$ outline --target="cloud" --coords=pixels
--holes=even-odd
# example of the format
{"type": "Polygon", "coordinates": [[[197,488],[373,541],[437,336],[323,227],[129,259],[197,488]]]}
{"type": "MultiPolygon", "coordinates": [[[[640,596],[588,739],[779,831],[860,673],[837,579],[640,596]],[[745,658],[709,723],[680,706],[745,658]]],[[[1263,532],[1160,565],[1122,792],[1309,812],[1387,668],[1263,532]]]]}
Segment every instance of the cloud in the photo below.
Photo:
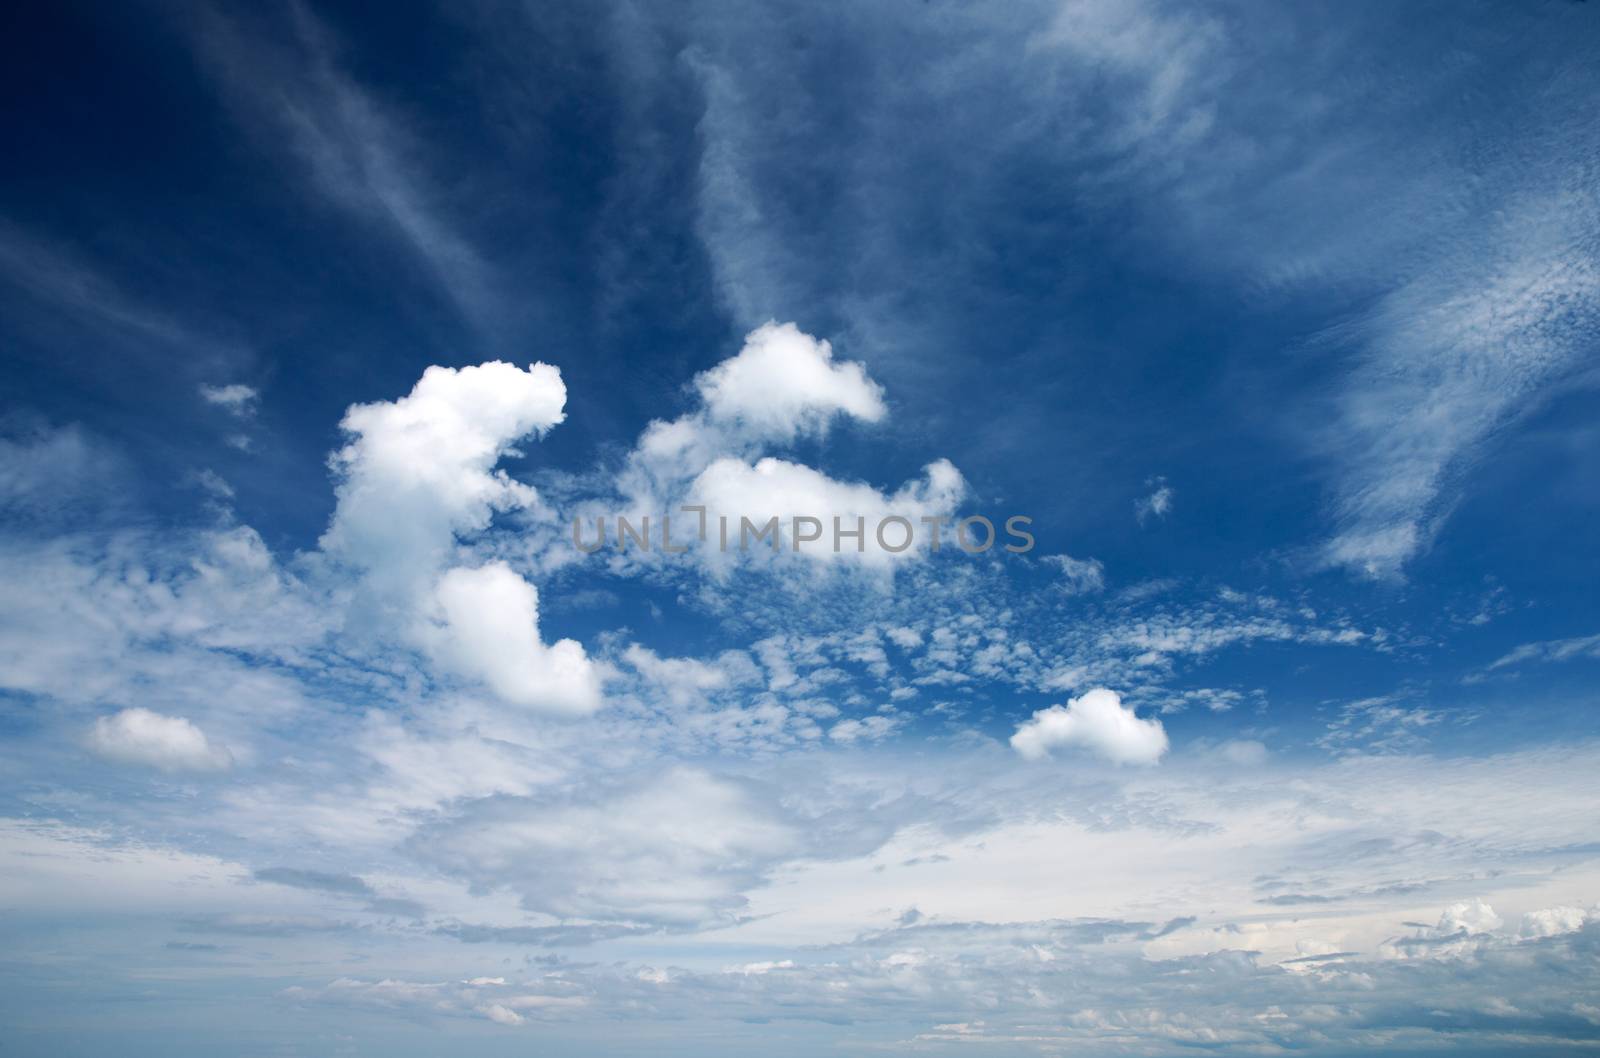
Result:
{"type": "Polygon", "coordinates": [[[835,742],[848,744],[852,743],[878,741],[886,737],[900,725],[901,721],[896,717],[877,715],[858,719],[846,719],[839,722],[829,729],[828,734],[829,739],[835,742]]]}
{"type": "MultiPolygon", "coordinates": [[[[868,484],[839,481],[804,465],[767,456],[752,465],[735,458],[719,459],[704,470],[689,487],[689,498],[707,508],[708,514],[728,517],[732,541],[747,519],[758,529],[774,517],[780,522],[776,545],[751,540],[748,555],[793,553],[820,562],[853,562],[879,568],[928,556],[933,546],[933,528],[924,519],[949,519],[967,487],[958,470],[945,459],[928,465],[921,479],[908,482],[890,495],[868,484]],[[821,531],[820,539],[795,547],[797,515],[815,519],[821,527],[807,523],[807,534],[821,531]],[[845,535],[861,531],[859,537],[845,535]]],[[[708,558],[715,566],[729,557],[719,551],[708,558]]],[[[974,528],[974,545],[983,544],[984,529],[974,528]]]]}
{"type": "Polygon", "coordinates": [[[1098,559],[1077,559],[1065,554],[1042,556],[1041,561],[1059,571],[1061,575],[1059,583],[1065,593],[1071,595],[1096,593],[1104,589],[1104,566],[1098,559]]]}
{"type": "Polygon", "coordinates": [[[1021,724],[1010,740],[1012,746],[1024,759],[1037,760],[1047,757],[1056,748],[1078,748],[1119,764],[1155,764],[1165,754],[1169,746],[1167,735],[1159,720],[1138,718],[1131,708],[1124,707],[1118,694],[1106,688],[1097,688],[1069,701],[1066,706],[1056,705],[1035,712],[1031,719],[1021,724]]]}
{"type": "Polygon", "coordinates": [[[499,360],[465,368],[430,367],[405,398],[350,407],[340,425],[352,438],[331,460],[339,476],[337,509],[321,543],[325,551],[360,569],[370,605],[455,674],[483,682],[509,703],[557,713],[580,714],[599,708],[599,678],[581,645],[567,638],[546,646],[538,633],[538,590],[502,561],[445,570],[458,536],[485,530],[494,514],[536,504],[536,491],[493,468],[520,438],[546,431],[563,421],[566,390],[557,368],[538,362],[524,370],[499,360]]]}
{"type": "Polygon", "coordinates": [[[1550,385],[1580,363],[1590,337],[1600,330],[1600,209],[1568,210],[1564,194],[1510,206],[1511,231],[1500,220],[1489,227],[1496,240],[1469,259],[1456,260],[1391,292],[1357,328],[1367,343],[1326,443],[1346,461],[1334,501],[1340,531],[1324,546],[1323,561],[1376,578],[1395,578],[1410,559],[1427,549],[1452,505],[1451,475],[1459,478],[1497,428],[1541,403],[1550,385]]]}
{"type": "Polygon", "coordinates": [[[546,431],[563,421],[566,390],[557,368],[538,362],[523,370],[503,361],[459,368],[429,366],[408,395],[395,401],[353,405],[339,424],[351,440],[330,459],[338,478],[336,512],[321,542],[324,550],[353,564],[385,587],[412,586],[442,567],[457,534],[486,529],[492,514],[533,504],[537,494],[493,467],[519,439],[546,431]]]}
{"type": "Polygon", "coordinates": [[[599,674],[580,644],[567,638],[545,646],[538,636],[538,590],[502,562],[492,562],[477,568],[456,567],[443,574],[434,590],[438,617],[427,634],[434,656],[463,676],[483,681],[506,702],[558,714],[581,715],[597,710],[601,702],[599,674]]]}
{"type": "Polygon", "coordinates": [[[567,920],[683,928],[733,921],[746,903],[744,892],[762,879],[769,868],[801,849],[804,836],[789,819],[743,784],[685,764],[607,792],[594,791],[564,803],[503,796],[475,802],[456,816],[423,829],[412,841],[413,851],[440,868],[474,880],[507,886],[518,893],[525,908],[567,920]]]}
{"type": "Polygon", "coordinates": [[[834,416],[842,415],[868,422],[878,422],[887,414],[881,386],[869,378],[860,362],[834,362],[830,343],[801,332],[795,324],[770,321],[748,334],[740,353],[696,377],[695,384],[710,423],[764,439],[791,441],[801,434],[824,434],[834,416]]]}
{"type": "Polygon", "coordinates": [[[703,700],[728,688],[736,682],[747,682],[757,674],[747,656],[725,657],[715,665],[688,658],[663,658],[647,648],[633,643],[623,654],[623,659],[638,672],[641,677],[673,704],[686,705],[703,700]]]}
{"type": "Polygon", "coordinates": [[[558,979],[536,979],[531,982],[509,982],[503,977],[482,976],[459,982],[418,982],[389,978],[372,981],[341,977],[321,987],[290,986],[280,995],[297,1003],[315,1002],[340,1006],[404,1012],[415,1015],[486,1019],[499,1025],[513,1028],[525,1024],[531,1018],[545,1018],[582,1008],[589,1001],[586,996],[575,994],[558,979]]]}
{"type": "Polygon", "coordinates": [[[1580,931],[1589,923],[1600,919],[1600,908],[1585,909],[1571,906],[1558,906],[1530,911],[1523,914],[1517,934],[1525,938],[1539,938],[1560,936],[1580,931]]]}
{"type": "Polygon", "coordinates": [[[237,418],[247,418],[254,414],[259,395],[256,389],[247,385],[235,383],[224,385],[200,384],[199,394],[206,402],[221,407],[237,418]]]}
{"type": "Polygon", "coordinates": [[[770,447],[823,436],[840,418],[876,423],[888,415],[881,388],[859,363],[835,361],[829,343],[801,332],[795,324],[769,322],[749,332],[739,353],[695,377],[699,407],[673,420],[653,420],[642,433],[616,483],[626,506],[641,514],[665,512],[674,518],[674,539],[717,574],[726,574],[734,565],[772,559],[791,560],[801,555],[821,564],[837,562],[883,569],[927,556],[931,532],[922,517],[949,518],[967,491],[964,479],[949,460],[937,459],[924,468],[924,475],[889,493],[865,483],[840,481],[809,465],[762,454],[770,447]],[[758,539],[747,553],[738,549],[742,517],[759,531],[773,517],[779,518],[778,548],[758,539]],[[819,542],[793,549],[795,516],[819,519],[826,534],[819,542]],[[861,517],[866,530],[860,548],[848,537],[837,552],[832,547],[833,518],[848,533],[861,517]],[[908,518],[918,539],[902,549],[905,527],[891,522],[880,543],[876,529],[887,516],[908,518]],[[670,515],[681,504],[706,506],[706,532],[702,538],[694,515],[670,515]],[[726,518],[732,548],[721,550],[721,518],[726,518]]]}
{"type": "Polygon", "coordinates": [[[824,436],[839,417],[878,423],[887,413],[880,387],[858,362],[834,361],[831,345],[802,332],[795,324],[768,322],[746,334],[741,351],[694,378],[698,407],[674,420],[653,420],[639,437],[623,483],[624,490],[644,497],[675,490],[721,456],[755,456],[764,444],[788,445],[801,438],[824,436]]]}
{"type": "Polygon", "coordinates": [[[116,504],[120,498],[115,489],[120,461],[114,453],[76,425],[58,428],[37,426],[10,436],[0,436],[0,510],[15,526],[31,520],[81,524],[86,515],[116,504]]]}
{"type": "Polygon", "coordinates": [[[1174,490],[1166,484],[1165,477],[1157,476],[1146,481],[1146,486],[1154,488],[1151,493],[1135,501],[1134,508],[1138,522],[1142,524],[1152,517],[1163,518],[1171,511],[1175,494],[1174,490]]]}
{"type": "Polygon", "coordinates": [[[1425,731],[1445,719],[1441,712],[1418,705],[1407,705],[1399,694],[1357,700],[1343,704],[1337,717],[1327,723],[1325,733],[1317,738],[1316,745],[1344,754],[1373,753],[1388,753],[1412,750],[1425,742],[1425,731]]]}
{"type": "Polygon", "coordinates": [[[468,320],[484,329],[492,327],[503,310],[493,271],[454,221],[451,201],[425,163],[425,141],[401,116],[339,67],[336,43],[327,29],[303,4],[293,4],[285,25],[271,26],[265,18],[251,24],[211,11],[186,25],[195,31],[195,47],[205,66],[240,110],[266,126],[268,146],[282,152],[323,200],[388,234],[408,250],[468,320]]]}
{"type": "Polygon", "coordinates": [[[1220,762],[1241,767],[1258,767],[1267,761],[1269,753],[1264,743],[1251,739],[1228,739],[1218,744],[1208,747],[1202,751],[1204,755],[1220,762]]]}
{"type": "Polygon", "coordinates": [[[1492,663],[1488,668],[1493,670],[1529,662],[1560,662],[1580,658],[1600,658],[1600,634],[1588,636],[1537,642],[1520,645],[1492,663]]]}
{"type": "Polygon", "coordinates": [[[88,736],[88,747],[102,758],[120,763],[141,765],[167,772],[213,772],[226,770],[232,766],[233,758],[226,746],[211,742],[201,730],[185,718],[164,715],[136,706],[96,720],[88,736]]]}
{"type": "Polygon", "coordinates": [[[24,289],[41,302],[56,308],[76,325],[88,325],[111,340],[108,347],[121,363],[133,358],[150,370],[183,377],[235,370],[250,359],[248,351],[205,329],[195,327],[129,292],[124,284],[67,245],[40,238],[0,217],[0,277],[24,289]]]}

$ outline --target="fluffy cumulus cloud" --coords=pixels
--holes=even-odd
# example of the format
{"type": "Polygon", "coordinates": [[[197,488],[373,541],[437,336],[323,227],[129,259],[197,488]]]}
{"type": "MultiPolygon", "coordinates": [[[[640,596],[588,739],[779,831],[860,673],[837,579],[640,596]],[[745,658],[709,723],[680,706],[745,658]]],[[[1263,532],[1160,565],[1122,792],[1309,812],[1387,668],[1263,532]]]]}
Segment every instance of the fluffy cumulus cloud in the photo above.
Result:
{"type": "Polygon", "coordinates": [[[730,454],[752,455],[765,444],[787,445],[802,437],[823,435],[841,418],[877,423],[887,415],[881,388],[858,362],[835,360],[829,343],[804,333],[793,323],[768,323],[747,334],[741,351],[696,377],[693,383],[699,406],[677,419],[652,421],[641,435],[629,468],[639,480],[624,483],[624,488],[668,487],[689,479],[716,458],[730,454]]]}
{"type": "Polygon", "coordinates": [[[928,554],[933,532],[923,517],[950,518],[966,491],[966,481],[948,460],[938,459],[926,466],[923,476],[888,492],[866,483],[838,480],[811,466],[766,454],[768,449],[823,435],[840,419],[876,424],[887,416],[882,390],[860,363],[836,360],[828,342],[803,333],[794,323],[768,323],[749,333],[740,352],[695,378],[698,407],[676,419],[654,421],[643,431],[618,482],[624,506],[640,514],[671,513],[680,503],[706,507],[704,535],[695,515],[678,515],[673,524],[689,530],[691,551],[718,572],[773,551],[771,536],[742,551],[739,546],[742,519],[749,519],[755,532],[777,517],[779,554],[879,567],[928,554]],[[816,519],[824,528],[823,539],[794,549],[796,515],[816,519]],[[838,517],[843,531],[852,532],[861,518],[866,529],[861,543],[847,536],[837,552],[833,547],[833,519],[838,517]],[[912,542],[905,547],[906,530],[897,523],[885,526],[881,542],[877,530],[885,517],[899,516],[911,521],[912,542]],[[726,519],[731,547],[722,549],[722,519],[726,519]]]}
{"type": "Polygon", "coordinates": [[[556,712],[581,714],[593,711],[601,704],[598,673],[580,644],[567,638],[546,646],[538,636],[538,590],[503,562],[492,562],[476,568],[456,567],[443,574],[436,585],[437,622],[432,629],[434,655],[463,676],[480,679],[507,702],[556,712]]]}
{"type": "Polygon", "coordinates": [[[1056,749],[1080,749],[1118,764],[1155,764],[1168,751],[1169,744],[1165,729],[1158,719],[1138,717],[1132,708],[1124,706],[1117,692],[1103,688],[1097,688],[1069,701],[1066,705],[1054,705],[1034,713],[1031,718],[1020,725],[1010,739],[1011,746],[1026,760],[1046,759],[1056,749]]]}
{"type": "Polygon", "coordinates": [[[599,678],[583,647],[572,639],[544,645],[538,630],[538,590],[503,562],[447,568],[459,536],[485,530],[494,514],[536,504],[536,492],[495,467],[519,439],[544,432],[563,421],[566,391],[557,368],[537,362],[525,370],[496,361],[458,369],[429,367],[408,396],[392,401],[350,407],[340,425],[352,439],[331,460],[339,476],[337,509],[322,542],[323,550],[360,570],[367,604],[457,675],[481,682],[508,702],[560,713],[584,713],[599,707],[599,678]]]}
{"type": "Polygon", "coordinates": [[[155,768],[165,772],[214,772],[227,770],[233,763],[233,757],[228,748],[209,739],[201,729],[184,717],[170,716],[135,707],[96,720],[88,735],[88,746],[95,754],[109,761],[155,768]]]}
{"type": "Polygon", "coordinates": [[[354,405],[339,424],[351,440],[331,458],[339,478],[337,510],[322,540],[323,549],[361,569],[383,587],[409,585],[441,567],[457,534],[484,529],[494,513],[534,503],[534,491],[493,468],[519,439],[548,430],[563,421],[566,391],[557,368],[537,362],[525,370],[496,361],[459,369],[428,367],[409,395],[395,401],[354,405]]]}
{"type": "Polygon", "coordinates": [[[695,384],[709,422],[766,439],[793,440],[797,435],[825,433],[835,416],[845,416],[867,422],[878,422],[887,414],[881,386],[868,377],[860,362],[835,361],[830,343],[805,334],[793,323],[769,322],[749,334],[740,353],[696,377],[695,384]]]}

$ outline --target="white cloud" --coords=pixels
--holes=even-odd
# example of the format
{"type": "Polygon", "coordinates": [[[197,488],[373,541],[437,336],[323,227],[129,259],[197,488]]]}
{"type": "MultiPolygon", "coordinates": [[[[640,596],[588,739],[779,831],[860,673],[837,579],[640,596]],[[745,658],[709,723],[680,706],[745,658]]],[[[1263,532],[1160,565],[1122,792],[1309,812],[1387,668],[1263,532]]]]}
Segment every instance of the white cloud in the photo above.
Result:
{"type": "Polygon", "coordinates": [[[408,395],[396,401],[352,406],[340,424],[352,438],[331,460],[340,477],[337,509],[322,541],[323,549],[360,570],[367,604],[456,674],[482,681],[509,703],[559,713],[582,714],[599,707],[599,677],[581,645],[569,638],[544,646],[538,629],[538,590],[503,562],[446,570],[458,536],[486,529],[494,513],[535,505],[536,491],[493,468],[519,438],[544,432],[563,421],[566,391],[557,368],[538,362],[524,370],[499,360],[465,368],[429,367],[408,395]]]}
{"type": "Polygon", "coordinates": [[[763,444],[786,445],[804,436],[821,436],[839,416],[877,423],[887,414],[880,387],[859,363],[834,361],[829,343],[806,334],[793,323],[767,323],[748,334],[739,353],[695,377],[699,406],[676,420],[653,420],[641,434],[622,483],[624,491],[644,498],[672,492],[718,458],[732,455],[753,456],[763,444]]]}
{"type": "Polygon", "coordinates": [[[894,731],[899,725],[899,720],[895,717],[876,715],[858,719],[845,719],[835,724],[828,732],[828,736],[833,742],[848,743],[878,741],[894,731]]]}
{"type": "Polygon", "coordinates": [[[442,575],[434,592],[439,616],[430,636],[435,655],[461,675],[483,681],[506,702],[556,713],[586,714],[600,706],[600,676],[579,643],[567,638],[547,646],[538,638],[538,590],[502,562],[492,562],[477,568],[457,567],[442,575]]]}
{"type": "MultiPolygon", "coordinates": [[[[842,482],[804,465],[767,456],[753,465],[734,458],[719,459],[698,476],[689,489],[692,500],[707,507],[709,516],[724,515],[729,519],[730,551],[737,546],[741,518],[747,518],[758,528],[775,516],[783,534],[778,553],[793,552],[817,561],[854,561],[881,568],[897,561],[926,557],[932,546],[932,529],[922,518],[950,518],[967,486],[955,466],[942,459],[925,467],[923,479],[908,482],[893,494],[886,494],[867,484],[842,482]],[[795,516],[815,517],[821,524],[822,538],[793,547],[795,516]],[[883,521],[893,516],[908,520],[912,537],[903,524],[883,521]],[[863,528],[861,540],[841,534],[863,528]],[[835,518],[841,533],[835,551],[835,518]]],[[[751,540],[749,555],[759,556],[763,547],[771,554],[772,545],[751,540]]],[[[973,532],[978,544],[985,531],[978,527],[973,532]]],[[[712,559],[727,558],[719,552],[712,559]]]]}
{"type": "Polygon", "coordinates": [[[521,1015],[499,1003],[492,1003],[480,1006],[476,1009],[494,1022],[504,1025],[513,1026],[522,1024],[524,1019],[521,1015]]]}
{"type": "Polygon", "coordinates": [[[1080,748],[1118,764],[1155,764],[1169,748],[1167,735],[1159,720],[1138,718],[1131,708],[1123,707],[1119,694],[1106,688],[1097,688],[1069,701],[1066,706],[1056,705],[1035,712],[1031,719],[1021,724],[1010,740],[1012,746],[1024,759],[1035,760],[1048,757],[1055,748],[1080,748]]]}
{"type": "Polygon", "coordinates": [[[1590,922],[1600,918],[1596,911],[1570,906],[1557,906],[1523,913],[1518,934],[1525,938],[1538,938],[1558,936],[1579,931],[1590,922]]]}
{"type": "Polygon", "coordinates": [[[233,764],[233,756],[225,746],[213,742],[197,727],[185,718],[160,714],[147,709],[134,707],[96,720],[88,736],[88,747],[98,755],[111,761],[152,767],[165,772],[208,772],[225,770],[233,764]]]}
{"type": "Polygon", "coordinates": [[[1488,667],[1492,670],[1532,661],[1545,662],[1560,662],[1578,658],[1600,658],[1600,634],[1587,636],[1530,643],[1519,646],[1498,659],[1488,667]]]}
{"type": "Polygon", "coordinates": [[[1333,499],[1338,532],[1323,546],[1322,561],[1375,578],[1397,578],[1408,561],[1428,547],[1453,506],[1454,484],[1499,427],[1540,405],[1556,381],[1581,365],[1600,316],[1600,261],[1594,249],[1600,214],[1583,193],[1567,189],[1504,204],[1471,252],[1443,261],[1388,294],[1356,328],[1366,344],[1321,444],[1342,461],[1333,499]]]}
{"type": "Polygon", "coordinates": [[[253,387],[238,383],[223,385],[202,384],[199,388],[200,395],[206,402],[222,407],[235,417],[246,418],[254,413],[259,394],[253,387]]]}
{"type": "Polygon", "coordinates": [[[1497,931],[1503,926],[1503,921],[1490,905],[1479,899],[1453,903],[1443,910],[1436,924],[1426,930],[1427,935],[1436,938],[1449,938],[1459,935],[1469,936],[1497,931]]]}
{"type": "Polygon", "coordinates": [[[789,441],[801,434],[823,434],[834,416],[843,415],[875,423],[886,415],[881,386],[869,378],[861,363],[834,361],[830,343],[801,332],[795,324],[770,321],[748,334],[740,353],[695,378],[708,421],[765,439],[789,441]]]}
{"type": "Polygon", "coordinates": [[[1060,585],[1065,592],[1073,595],[1100,592],[1104,587],[1104,566],[1098,559],[1076,559],[1066,554],[1043,556],[1041,560],[1061,573],[1060,585]]]}
{"type": "Polygon", "coordinates": [[[902,626],[895,626],[885,629],[885,633],[892,642],[902,649],[909,651],[921,646],[924,641],[922,634],[914,628],[902,626]]]}
{"type": "Polygon", "coordinates": [[[756,798],[743,784],[692,767],[679,766],[630,787],[580,801],[550,803],[526,799],[497,798],[478,802],[459,815],[425,830],[413,843],[428,861],[480,883],[488,881],[513,887],[526,908],[568,919],[632,923],[660,927],[685,927],[730,920],[746,903],[744,891],[756,884],[770,867],[799,849],[804,836],[771,805],[756,798]]]}
{"type": "Polygon", "coordinates": [[[673,704],[684,705],[700,700],[729,687],[735,682],[747,682],[760,677],[748,656],[739,654],[719,659],[719,664],[711,664],[690,658],[663,658],[647,648],[636,644],[628,646],[622,658],[673,704]]]}
{"type": "Polygon", "coordinates": [[[228,99],[264,126],[262,140],[301,173],[325,201],[392,235],[429,273],[467,319],[487,330],[502,318],[503,306],[494,272],[455,222],[450,193],[428,171],[425,136],[410,127],[404,116],[343,71],[337,61],[338,43],[312,12],[297,5],[288,12],[290,46],[276,46],[277,34],[257,23],[211,11],[191,21],[197,53],[228,99]]]}
{"type": "Polygon", "coordinates": [[[1137,520],[1142,524],[1151,517],[1164,518],[1171,511],[1175,494],[1174,490],[1167,485],[1165,477],[1157,476],[1146,481],[1146,486],[1153,488],[1152,492],[1136,501],[1134,505],[1137,520]]]}
{"type": "MultiPolygon", "coordinates": [[[[888,494],[868,484],[839,481],[810,466],[762,454],[766,447],[790,445],[801,437],[823,435],[839,417],[877,423],[887,414],[880,387],[859,363],[834,361],[829,343],[801,332],[793,323],[768,323],[749,333],[740,352],[695,378],[700,406],[677,419],[652,421],[642,433],[617,483],[626,508],[638,515],[668,513],[674,520],[674,542],[688,543],[698,559],[719,571],[760,556],[736,554],[742,517],[760,529],[772,516],[781,519],[784,541],[790,541],[790,520],[797,515],[819,519],[828,535],[798,552],[814,560],[847,562],[881,567],[927,555],[932,531],[919,520],[925,516],[950,517],[966,491],[965,481],[949,460],[935,459],[923,476],[888,494]],[[859,552],[849,538],[837,554],[832,547],[832,519],[839,515],[843,530],[854,530],[857,516],[865,517],[866,541],[859,552]],[[891,515],[909,519],[916,537],[911,547],[900,550],[906,531],[898,522],[884,526],[886,549],[876,539],[880,520],[891,515]],[[706,542],[699,542],[695,515],[670,513],[681,503],[707,507],[706,542]],[[721,551],[720,517],[726,517],[733,554],[721,551]]],[[[771,549],[771,544],[756,542],[751,550],[771,549]]],[[[592,515],[603,516],[610,511],[594,506],[592,515]]],[[[787,545],[779,550],[793,558],[795,551],[787,545]]]]}
{"type": "Polygon", "coordinates": [[[548,980],[530,984],[509,983],[502,977],[479,977],[457,983],[433,981],[416,982],[389,978],[371,981],[340,977],[317,989],[294,985],[280,994],[296,1002],[308,1001],[385,1010],[413,1010],[433,1016],[481,1017],[503,1026],[514,1027],[525,1024],[530,1017],[541,1017],[581,1007],[587,1002],[585,996],[541,993],[530,990],[541,986],[562,989],[562,982],[548,980]]]}
{"type": "Polygon", "coordinates": [[[457,534],[484,529],[493,513],[526,506],[536,501],[534,490],[492,469],[520,438],[545,431],[563,421],[566,391],[557,368],[537,362],[524,371],[509,363],[496,361],[460,368],[430,366],[408,395],[395,401],[355,405],[347,410],[340,427],[352,438],[330,460],[339,476],[337,509],[322,542],[323,549],[363,569],[382,586],[412,586],[441,568],[457,534]]]}

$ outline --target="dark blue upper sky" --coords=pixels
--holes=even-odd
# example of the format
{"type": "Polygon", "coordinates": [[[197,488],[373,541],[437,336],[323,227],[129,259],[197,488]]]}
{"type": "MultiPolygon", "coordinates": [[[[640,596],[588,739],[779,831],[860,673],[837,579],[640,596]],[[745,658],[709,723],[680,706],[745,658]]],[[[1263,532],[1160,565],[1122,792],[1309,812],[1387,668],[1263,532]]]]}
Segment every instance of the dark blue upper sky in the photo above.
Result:
{"type": "MultiPolygon", "coordinates": [[[[867,365],[893,402],[891,425],[829,438],[827,460],[843,476],[897,482],[937,453],[951,456],[984,500],[1033,515],[1043,550],[1097,556],[1119,585],[1175,576],[1229,584],[1283,584],[1414,621],[1498,587],[1517,610],[1478,650],[1586,632],[1596,499],[1590,311],[1560,321],[1561,360],[1459,437],[1328,435],[1381,343],[1385,299],[1437,275],[1446,304],[1475,259],[1502,252],[1477,213],[1548,193],[1563,155],[1593,165],[1577,67],[1595,23],[1584,5],[1546,3],[1511,12],[1499,7],[1350,5],[1287,16],[1222,5],[1173,39],[1196,67],[1162,76],[1225,84],[1213,99],[1179,96],[1119,50],[1081,71],[1052,70],[1037,39],[1009,66],[993,67],[984,51],[1039,31],[950,4],[756,11],[716,4],[680,18],[642,9],[418,7],[373,24],[361,8],[245,10],[57,5],[8,15],[5,134],[14,163],[3,174],[8,421],[81,424],[120,452],[151,513],[184,521],[198,506],[185,478],[204,463],[234,485],[239,513],[277,548],[311,547],[332,509],[323,466],[345,405],[401,395],[426,365],[542,357],[562,367],[570,414],[523,469],[585,472],[619,457],[647,421],[683,411],[685,380],[731,353],[743,331],[767,318],[791,319],[867,365]],[[1390,474],[1383,450],[1436,446],[1435,479],[1381,519],[1418,522],[1427,540],[1367,582],[1318,561],[1348,478],[1390,474]],[[244,382],[262,393],[250,452],[219,447],[228,416],[195,397],[197,385],[244,382]],[[1158,475],[1181,497],[1172,519],[1140,527],[1129,512],[1158,475]],[[1261,49],[1219,72],[1198,65],[1218,24],[1261,49]]],[[[1424,400],[1450,367],[1423,367],[1406,401],[1424,400]]]]}

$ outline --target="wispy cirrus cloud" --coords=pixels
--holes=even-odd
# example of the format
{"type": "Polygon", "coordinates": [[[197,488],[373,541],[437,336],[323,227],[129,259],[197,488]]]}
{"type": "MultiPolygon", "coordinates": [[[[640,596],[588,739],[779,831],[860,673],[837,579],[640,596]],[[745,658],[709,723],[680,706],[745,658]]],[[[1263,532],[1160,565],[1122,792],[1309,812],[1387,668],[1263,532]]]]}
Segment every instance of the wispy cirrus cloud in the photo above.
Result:
{"type": "Polygon", "coordinates": [[[224,90],[224,96],[266,132],[264,148],[273,153],[287,147],[289,167],[297,169],[321,199],[384,232],[408,250],[471,324],[492,335],[504,312],[496,273],[466,234],[432,168],[437,159],[419,130],[341,67],[334,33],[305,5],[294,1],[281,19],[207,13],[192,30],[195,49],[204,67],[224,90]]]}

